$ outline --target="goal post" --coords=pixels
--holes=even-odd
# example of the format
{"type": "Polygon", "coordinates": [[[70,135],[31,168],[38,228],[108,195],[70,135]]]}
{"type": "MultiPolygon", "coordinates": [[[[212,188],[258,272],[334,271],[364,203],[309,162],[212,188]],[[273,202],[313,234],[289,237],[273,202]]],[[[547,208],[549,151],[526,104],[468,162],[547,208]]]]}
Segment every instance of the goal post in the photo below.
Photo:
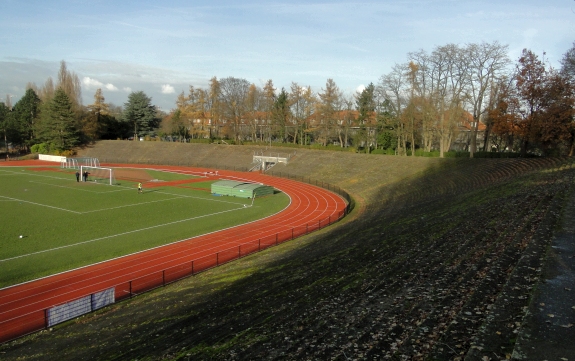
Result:
{"type": "Polygon", "coordinates": [[[80,166],[80,175],[83,181],[91,181],[99,183],[108,184],[112,185],[115,184],[115,180],[114,171],[112,168],[96,167],[90,166],[80,166]],[[83,178],[86,172],[88,173],[87,179],[83,178]]]}

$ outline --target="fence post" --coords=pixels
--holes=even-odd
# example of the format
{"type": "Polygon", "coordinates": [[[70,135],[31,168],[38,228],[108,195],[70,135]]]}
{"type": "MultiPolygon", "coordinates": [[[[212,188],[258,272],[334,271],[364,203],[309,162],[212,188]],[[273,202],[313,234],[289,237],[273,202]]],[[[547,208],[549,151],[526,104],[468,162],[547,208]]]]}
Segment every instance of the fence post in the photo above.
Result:
{"type": "Polygon", "coordinates": [[[132,298],[132,281],[129,281],[129,290],[130,298],[132,298]]]}
{"type": "Polygon", "coordinates": [[[191,264],[191,273],[193,277],[194,274],[194,261],[192,261],[191,264]]]}
{"type": "Polygon", "coordinates": [[[258,252],[261,251],[261,239],[262,238],[258,239],[258,252]]]}
{"type": "Polygon", "coordinates": [[[162,271],[162,277],[163,285],[165,288],[165,270],[162,271]]]}
{"type": "Polygon", "coordinates": [[[241,245],[239,245],[238,248],[238,258],[242,257],[241,256],[241,245]]]}
{"type": "Polygon", "coordinates": [[[276,233],[276,247],[278,244],[278,233],[276,233]]]}
{"type": "Polygon", "coordinates": [[[219,253],[220,252],[216,253],[216,266],[219,266],[219,253]]]}
{"type": "Polygon", "coordinates": [[[294,228],[292,228],[292,236],[291,238],[293,241],[294,237],[294,228]]]}
{"type": "Polygon", "coordinates": [[[45,326],[45,329],[48,329],[48,309],[44,309],[45,326]]]}

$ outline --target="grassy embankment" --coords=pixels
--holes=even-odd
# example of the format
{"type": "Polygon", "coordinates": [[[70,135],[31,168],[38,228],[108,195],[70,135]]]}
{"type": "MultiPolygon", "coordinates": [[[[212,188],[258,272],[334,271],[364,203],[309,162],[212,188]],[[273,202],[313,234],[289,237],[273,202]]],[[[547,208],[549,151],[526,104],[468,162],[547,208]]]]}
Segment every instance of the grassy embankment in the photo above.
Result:
{"type": "Polygon", "coordinates": [[[337,184],[354,195],[359,205],[352,217],[322,231],[245,258],[58,327],[56,331],[35,335],[1,347],[6,359],[44,359],[33,355],[57,352],[61,359],[235,360],[243,359],[336,360],[393,358],[453,360],[510,357],[527,306],[538,279],[546,250],[566,197],[571,191],[574,172],[570,163],[557,159],[513,160],[443,160],[336,154],[301,153],[291,164],[280,170],[337,184]]]}

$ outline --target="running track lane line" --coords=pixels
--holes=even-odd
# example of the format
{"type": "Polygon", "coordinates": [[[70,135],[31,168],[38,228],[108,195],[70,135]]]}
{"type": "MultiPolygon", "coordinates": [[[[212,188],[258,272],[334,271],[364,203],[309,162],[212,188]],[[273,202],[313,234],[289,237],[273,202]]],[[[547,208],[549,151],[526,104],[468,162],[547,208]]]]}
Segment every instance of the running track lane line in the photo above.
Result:
{"type": "MultiPolygon", "coordinates": [[[[337,218],[347,205],[341,197],[321,188],[304,183],[255,173],[219,171],[219,176],[223,178],[236,177],[273,186],[290,196],[291,204],[282,212],[271,217],[229,229],[189,239],[184,241],[59,274],[0,290],[0,324],[27,314],[40,311],[129,281],[210,255],[259,239],[272,236],[280,232],[308,224],[314,224],[329,217],[337,218]]],[[[108,166],[125,166],[135,168],[162,169],[180,172],[188,172],[195,169],[186,167],[159,166],[110,165],[108,166]]],[[[0,340],[5,338],[0,330],[0,340]]]]}

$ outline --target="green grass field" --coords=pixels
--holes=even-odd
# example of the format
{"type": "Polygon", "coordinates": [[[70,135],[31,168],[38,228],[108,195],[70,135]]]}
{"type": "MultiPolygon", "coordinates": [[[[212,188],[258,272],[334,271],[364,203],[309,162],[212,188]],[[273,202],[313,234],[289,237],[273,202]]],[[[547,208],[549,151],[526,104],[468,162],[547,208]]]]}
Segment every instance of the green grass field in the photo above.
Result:
{"type": "Polygon", "coordinates": [[[283,193],[256,199],[253,207],[244,207],[251,200],[231,197],[214,197],[209,191],[211,182],[201,182],[187,183],[181,186],[159,186],[161,181],[187,180],[193,176],[157,171],[145,170],[152,181],[144,184],[144,194],[138,194],[136,187],[137,180],[130,181],[116,177],[117,184],[113,186],[91,182],[76,182],[73,172],[65,172],[59,169],[15,168],[0,168],[0,287],[3,287],[177,241],[262,218],[277,213],[288,205],[290,199],[283,193]]]}

